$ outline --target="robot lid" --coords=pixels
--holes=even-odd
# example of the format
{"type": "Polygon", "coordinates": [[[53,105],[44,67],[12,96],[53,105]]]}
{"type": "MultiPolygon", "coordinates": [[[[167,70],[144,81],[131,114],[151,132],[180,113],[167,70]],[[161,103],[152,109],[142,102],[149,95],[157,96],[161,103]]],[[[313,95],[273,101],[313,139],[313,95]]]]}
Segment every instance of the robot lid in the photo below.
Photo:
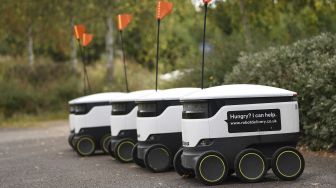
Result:
{"type": "Polygon", "coordinates": [[[127,102],[133,102],[148,95],[150,95],[156,92],[155,90],[139,90],[141,91],[137,91],[131,92],[121,96],[122,97],[115,98],[111,100],[112,103],[127,102]]]}
{"type": "Polygon", "coordinates": [[[198,100],[214,99],[237,98],[245,98],[268,97],[290,97],[295,96],[298,94],[295,92],[279,88],[261,85],[245,84],[233,84],[231,85],[225,85],[207,88],[202,90],[183,97],[182,96],[181,101],[198,100]]]}
{"type": "MultiPolygon", "coordinates": [[[[83,97],[79,97],[74,99],[73,99],[68,102],[69,105],[72,105],[78,103],[76,102],[82,98],[83,97]]],[[[85,97],[85,96],[84,95],[84,97],[85,97]]]]}
{"type": "Polygon", "coordinates": [[[115,98],[119,97],[125,93],[115,92],[107,92],[105,93],[99,93],[86,96],[85,96],[69,101],[69,104],[78,104],[95,103],[100,103],[105,102],[109,103],[111,101],[115,98]]]}
{"type": "Polygon", "coordinates": [[[180,98],[186,95],[188,95],[195,92],[200,91],[200,88],[175,88],[171,89],[161,90],[137,100],[137,102],[146,102],[153,101],[170,100],[180,100],[180,98]]]}

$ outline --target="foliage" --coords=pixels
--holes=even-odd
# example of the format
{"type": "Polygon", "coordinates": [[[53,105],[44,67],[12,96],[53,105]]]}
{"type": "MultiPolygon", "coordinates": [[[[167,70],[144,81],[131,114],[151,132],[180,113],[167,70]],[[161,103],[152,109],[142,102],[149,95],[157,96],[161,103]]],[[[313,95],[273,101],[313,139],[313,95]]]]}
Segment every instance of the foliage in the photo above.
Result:
{"type": "Polygon", "coordinates": [[[274,48],[270,48],[264,51],[252,54],[243,54],[239,59],[239,64],[234,67],[232,72],[225,77],[225,83],[248,83],[269,85],[284,88],[298,92],[299,96],[300,115],[303,132],[303,143],[307,144],[310,148],[315,150],[336,148],[336,89],[335,85],[336,81],[336,35],[327,34],[323,34],[308,40],[303,40],[295,43],[289,46],[283,46],[274,48]]]}
{"type": "MultiPolygon", "coordinates": [[[[31,1],[18,1],[4,0],[0,6],[0,24],[4,27],[0,27],[0,54],[20,56],[26,54],[27,32],[29,27],[33,27],[34,49],[36,54],[50,57],[55,61],[60,62],[69,61],[71,50],[71,40],[72,36],[71,25],[75,23],[82,23],[86,25],[88,31],[94,33],[94,42],[90,52],[93,63],[105,53],[105,35],[107,31],[106,19],[109,15],[116,19],[116,14],[128,12],[134,15],[134,19],[124,34],[126,41],[125,47],[128,57],[149,68],[153,68],[155,57],[156,28],[155,13],[156,1],[117,0],[113,1],[105,0],[74,0],[61,3],[47,0],[31,1]]],[[[236,58],[240,51],[257,51],[271,45],[289,44],[299,39],[307,38],[325,31],[336,32],[335,24],[336,18],[334,14],[336,2],[324,0],[276,1],[235,0],[217,1],[216,8],[209,10],[207,37],[209,44],[213,46],[211,56],[217,55],[208,62],[213,62],[214,67],[220,64],[226,64],[221,67],[221,71],[229,71],[232,66],[237,63],[236,58]],[[244,30],[244,24],[242,20],[245,15],[248,21],[245,25],[248,30],[244,30]],[[242,12],[240,8],[240,2],[244,2],[245,8],[242,12]],[[252,45],[250,48],[246,44],[246,40],[250,40],[252,45]]],[[[177,0],[169,0],[175,4],[173,14],[162,21],[160,72],[168,72],[175,69],[194,67],[200,59],[199,45],[202,40],[203,12],[197,12],[192,4],[192,0],[183,1],[177,0]]],[[[120,49],[118,32],[114,32],[115,47],[120,49]]],[[[219,82],[223,81],[217,76],[223,73],[213,72],[209,72],[219,82]]]]}
{"type": "MultiPolygon", "coordinates": [[[[75,72],[66,65],[62,64],[54,64],[49,60],[44,58],[39,60],[37,64],[33,67],[23,64],[13,64],[10,62],[21,61],[10,58],[0,60],[0,119],[5,119],[19,117],[25,114],[32,115],[36,115],[48,113],[59,113],[60,111],[67,112],[68,107],[67,102],[72,99],[76,98],[83,95],[83,87],[82,74],[79,70],[75,72]]],[[[124,91],[124,77],[123,66],[121,62],[117,61],[115,66],[116,78],[113,84],[105,82],[106,69],[102,62],[96,62],[94,66],[89,67],[88,72],[93,94],[94,93],[105,91],[124,91]]],[[[154,79],[155,74],[142,67],[141,65],[133,63],[128,63],[129,87],[131,91],[142,89],[154,88],[154,79]]]]}
{"type": "MultiPolygon", "coordinates": [[[[285,1],[266,1],[244,0],[227,0],[223,2],[217,2],[217,8],[209,10],[208,15],[207,38],[207,43],[212,47],[210,52],[206,54],[205,65],[205,86],[212,86],[220,84],[224,82],[224,75],[229,73],[234,65],[238,63],[238,58],[241,52],[255,52],[266,49],[271,46],[288,45],[298,40],[312,37],[327,31],[332,33],[336,31],[336,25],[332,22],[336,21],[336,16],[331,13],[335,10],[336,3],[332,1],[317,0],[297,1],[283,0],[285,1]],[[243,20],[245,15],[248,21],[244,26],[248,29],[244,30],[243,20]],[[242,12],[240,8],[240,2],[244,2],[245,8],[242,12]],[[250,46],[247,45],[247,41],[250,41],[250,46]]],[[[189,45],[195,45],[193,50],[186,54],[186,60],[182,67],[179,62],[177,68],[193,69],[193,73],[189,74],[178,82],[172,83],[168,83],[168,87],[185,85],[192,86],[199,86],[200,81],[200,71],[201,53],[198,48],[202,38],[202,11],[194,15],[194,19],[182,20],[181,25],[185,22],[193,22],[194,27],[191,27],[194,43],[189,45]]],[[[168,19],[176,19],[175,15],[168,19]]]]}
{"type": "Polygon", "coordinates": [[[51,112],[67,108],[67,101],[72,98],[79,95],[78,74],[73,74],[67,66],[62,65],[43,63],[45,64],[39,64],[33,67],[24,64],[20,65],[2,66],[1,67],[3,71],[1,75],[0,84],[1,91],[0,94],[0,111],[4,118],[9,118],[16,114],[24,113],[25,114],[38,114],[47,111],[51,112]]]}
{"type": "MultiPolygon", "coordinates": [[[[114,26],[113,35],[115,65],[105,63],[108,27],[107,21],[109,17],[113,18],[115,27],[117,13],[133,13],[133,21],[124,33],[126,57],[129,64],[129,81],[131,90],[150,88],[154,86],[154,69],[156,50],[156,28],[155,11],[156,1],[122,0],[74,0],[61,2],[46,0],[33,1],[15,0],[2,0],[0,7],[0,89],[0,116],[15,117],[19,114],[38,114],[45,111],[57,111],[66,108],[67,100],[82,95],[82,86],[81,63],[72,64],[76,48],[73,42],[72,24],[85,24],[88,31],[94,34],[94,40],[88,51],[90,61],[89,72],[94,92],[107,91],[124,91],[124,82],[122,66],[117,59],[121,59],[119,34],[114,26]],[[36,60],[43,59],[32,67],[27,66],[28,44],[30,38],[33,42],[33,50],[36,60]],[[10,59],[2,62],[4,57],[10,59]],[[105,71],[113,67],[113,71],[105,71]],[[108,81],[111,74],[112,82],[108,81]]],[[[246,54],[265,50],[272,46],[289,45],[296,41],[310,38],[324,32],[336,33],[336,2],[329,0],[275,0],[269,1],[247,0],[216,0],[216,6],[211,6],[208,12],[206,40],[210,50],[206,53],[205,70],[205,87],[229,82],[233,76],[226,77],[237,63],[245,62],[244,58],[254,56],[246,54]]],[[[201,0],[168,0],[174,3],[173,13],[163,20],[161,26],[159,74],[178,70],[185,71],[184,77],[168,82],[159,82],[159,88],[190,86],[198,87],[200,83],[201,44],[203,31],[203,8],[196,4],[201,0]]],[[[309,95],[302,85],[293,83],[308,84],[301,82],[293,82],[298,78],[306,78],[313,87],[324,87],[321,80],[326,75],[330,75],[329,64],[324,62],[325,68],[316,69],[311,61],[334,62],[324,53],[311,59],[303,58],[297,71],[307,71],[294,78],[293,74],[274,78],[274,84],[304,91],[306,95],[301,100],[314,102],[314,109],[309,109],[307,104],[303,102],[303,112],[319,113],[323,114],[322,108],[329,109],[330,101],[328,97],[315,99],[314,95],[320,96],[320,90],[315,90],[309,95]],[[327,107],[315,105],[322,101],[327,107]],[[308,63],[305,70],[300,65],[308,63]],[[306,75],[315,72],[310,78],[306,75]],[[317,74],[320,70],[323,77],[317,74]]],[[[309,144],[316,148],[331,148],[325,144],[327,139],[334,139],[321,132],[331,132],[329,124],[333,116],[327,117],[320,115],[314,119],[307,119],[303,113],[303,125],[307,127],[305,135],[309,138],[315,130],[321,131],[309,144]],[[322,129],[321,123],[329,126],[322,129]]],[[[268,77],[284,74],[284,70],[279,68],[278,72],[261,72],[257,80],[247,80],[251,82],[269,83],[268,77]]],[[[295,59],[287,58],[289,64],[298,64],[295,59]]],[[[246,79],[257,76],[246,75],[246,79]]],[[[278,68],[280,64],[273,67],[278,68]]]]}

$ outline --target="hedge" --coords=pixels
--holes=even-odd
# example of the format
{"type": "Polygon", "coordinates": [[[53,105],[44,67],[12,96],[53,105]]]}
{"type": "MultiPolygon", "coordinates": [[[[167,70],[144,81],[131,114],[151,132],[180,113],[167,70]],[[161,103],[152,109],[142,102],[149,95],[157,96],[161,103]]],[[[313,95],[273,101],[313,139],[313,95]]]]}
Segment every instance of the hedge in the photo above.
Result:
{"type": "Polygon", "coordinates": [[[299,95],[300,119],[302,130],[301,144],[307,145],[312,150],[336,150],[336,35],[326,33],[310,39],[299,41],[289,46],[273,47],[258,53],[250,54],[242,54],[239,59],[239,63],[234,67],[232,72],[225,76],[224,80],[225,84],[240,83],[247,83],[260,84],[278,87],[296,91],[299,95]]]}
{"type": "Polygon", "coordinates": [[[80,84],[82,83],[79,75],[71,71],[69,67],[65,65],[41,64],[37,64],[31,67],[29,65],[23,64],[18,65],[13,63],[13,65],[2,66],[2,72],[0,72],[0,118],[11,118],[16,115],[25,114],[34,115],[47,112],[52,113],[67,110],[67,101],[80,95],[80,84]]]}

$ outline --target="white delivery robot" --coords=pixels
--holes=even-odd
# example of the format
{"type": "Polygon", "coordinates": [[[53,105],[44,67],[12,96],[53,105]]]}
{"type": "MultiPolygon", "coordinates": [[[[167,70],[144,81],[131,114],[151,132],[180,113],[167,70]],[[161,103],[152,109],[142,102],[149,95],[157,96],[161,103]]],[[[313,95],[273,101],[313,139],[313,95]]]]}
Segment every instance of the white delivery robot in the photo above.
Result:
{"type": "Polygon", "coordinates": [[[120,97],[123,93],[112,92],[108,93],[103,93],[95,94],[83,97],[77,99],[73,102],[71,104],[70,110],[72,114],[69,118],[71,123],[74,128],[74,132],[72,138],[70,142],[77,153],[81,156],[88,156],[93,154],[97,150],[101,150],[106,153],[108,152],[108,146],[111,135],[110,130],[110,122],[111,106],[110,101],[115,98],[120,97]]]}
{"type": "Polygon", "coordinates": [[[112,106],[112,110],[110,119],[112,139],[111,137],[111,143],[109,147],[109,152],[111,156],[124,163],[133,161],[132,150],[137,141],[136,120],[138,107],[134,101],[145,96],[155,93],[155,90],[145,90],[141,91],[137,91],[126,94],[122,96],[111,101],[112,106]]]}
{"type": "Polygon", "coordinates": [[[70,133],[68,137],[68,142],[72,149],[74,149],[73,140],[73,138],[75,134],[75,125],[74,121],[75,117],[75,108],[77,103],[75,102],[81,98],[82,97],[78,98],[72,100],[68,102],[69,108],[69,125],[70,133]]]}
{"type": "Polygon", "coordinates": [[[183,148],[178,151],[174,159],[174,166],[177,172],[181,175],[194,174],[202,183],[210,185],[219,184],[231,173],[236,173],[237,177],[245,182],[256,182],[261,181],[270,167],[275,175],[284,180],[293,180],[299,177],[303,172],[305,163],[302,155],[295,149],[298,139],[300,131],[299,122],[299,109],[297,99],[297,93],[283,89],[259,85],[251,85],[239,84],[237,85],[226,85],[208,88],[190,95],[182,98],[183,111],[182,128],[183,148]]]}
{"type": "Polygon", "coordinates": [[[133,158],[135,163],[142,167],[146,167],[153,172],[162,172],[167,170],[172,167],[172,161],[175,154],[182,145],[181,128],[182,110],[182,106],[180,103],[180,97],[187,95],[200,90],[196,88],[176,88],[174,89],[170,89],[158,91],[137,101],[138,106],[137,119],[136,118],[137,124],[138,144],[133,149],[133,158]]]}

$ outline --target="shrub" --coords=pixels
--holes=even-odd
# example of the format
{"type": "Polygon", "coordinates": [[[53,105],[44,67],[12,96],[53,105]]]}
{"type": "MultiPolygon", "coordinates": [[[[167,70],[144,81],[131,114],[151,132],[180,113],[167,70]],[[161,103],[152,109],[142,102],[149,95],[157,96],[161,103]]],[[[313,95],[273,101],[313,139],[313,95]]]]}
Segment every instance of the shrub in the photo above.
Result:
{"type": "Polygon", "coordinates": [[[300,114],[303,135],[301,140],[303,144],[307,144],[312,150],[326,149],[328,150],[335,149],[336,145],[336,35],[328,34],[322,34],[311,39],[297,42],[289,46],[285,46],[274,48],[270,48],[262,52],[251,54],[242,54],[239,59],[239,63],[234,67],[232,72],[225,77],[225,83],[249,83],[269,85],[284,88],[298,92],[299,96],[300,114]]]}
{"type": "Polygon", "coordinates": [[[32,113],[36,112],[36,109],[34,105],[34,99],[35,99],[29,92],[25,91],[18,87],[18,84],[13,81],[0,81],[0,86],[1,90],[0,95],[0,110],[4,116],[5,117],[10,117],[17,111],[24,111],[27,113],[32,113]]]}
{"type": "MultiPolygon", "coordinates": [[[[33,67],[23,63],[19,60],[9,58],[2,61],[0,56],[0,120],[4,119],[7,121],[23,116],[40,116],[44,114],[52,115],[62,113],[66,114],[68,111],[68,101],[78,97],[83,96],[83,76],[80,63],[78,66],[79,71],[75,72],[67,64],[55,63],[45,60],[38,62],[33,67]]],[[[120,60],[115,62],[113,81],[106,81],[107,74],[105,62],[101,61],[87,68],[92,89],[91,94],[106,91],[125,91],[123,65],[120,60]]],[[[138,64],[132,63],[128,63],[128,77],[130,91],[150,88],[154,88],[154,73],[149,71],[138,64]]]]}
{"type": "Polygon", "coordinates": [[[79,91],[81,86],[79,80],[80,79],[78,74],[72,72],[70,68],[66,65],[48,64],[37,64],[32,67],[22,64],[14,64],[9,66],[2,66],[3,70],[0,76],[0,111],[4,119],[5,118],[10,118],[20,114],[28,114],[37,115],[41,113],[53,113],[58,112],[67,108],[67,101],[80,96],[79,91]]]}

